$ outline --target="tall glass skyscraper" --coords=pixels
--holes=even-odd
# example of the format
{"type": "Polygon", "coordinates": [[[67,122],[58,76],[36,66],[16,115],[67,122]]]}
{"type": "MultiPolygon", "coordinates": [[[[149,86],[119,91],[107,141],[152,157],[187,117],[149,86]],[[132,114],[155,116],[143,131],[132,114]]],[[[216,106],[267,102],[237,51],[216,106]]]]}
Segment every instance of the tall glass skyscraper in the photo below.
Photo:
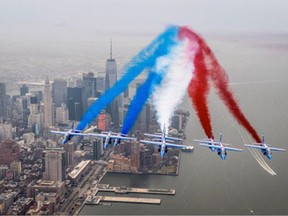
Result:
{"type": "MultiPolygon", "coordinates": [[[[112,41],[110,41],[110,57],[106,62],[106,67],[105,86],[105,90],[109,89],[110,88],[114,85],[117,80],[117,65],[115,59],[112,58],[112,41]]],[[[111,102],[106,109],[106,111],[111,115],[112,123],[113,121],[113,126],[114,128],[118,128],[119,126],[119,115],[118,98],[115,98],[114,101],[111,102]]]]}

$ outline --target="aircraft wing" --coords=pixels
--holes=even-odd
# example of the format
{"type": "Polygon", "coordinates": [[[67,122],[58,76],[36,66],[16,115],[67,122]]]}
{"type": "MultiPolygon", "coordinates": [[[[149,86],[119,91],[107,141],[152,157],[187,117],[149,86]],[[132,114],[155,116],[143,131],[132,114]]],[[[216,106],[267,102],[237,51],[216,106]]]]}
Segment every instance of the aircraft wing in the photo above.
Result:
{"type": "Polygon", "coordinates": [[[287,150],[280,148],[270,147],[268,148],[272,151],[280,151],[283,152],[287,150]]]}
{"type": "MultiPolygon", "coordinates": [[[[162,134],[157,135],[159,134],[154,134],[144,133],[145,136],[147,136],[159,138],[161,139],[162,138],[162,134]]],[[[165,136],[165,139],[169,140],[182,141],[182,139],[174,137],[165,136]]]]}
{"type": "Polygon", "coordinates": [[[214,145],[202,143],[198,144],[201,146],[212,148],[221,149],[221,146],[219,145],[214,145]]]}
{"type": "Polygon", "coordinates": [[[135,140],[136,138],[122,136],[112,135],[111,134],[110,138],[115,139],[129,140],[135,140]]]}
{"type": "Polygon", "coordinates": [[[61,131],[49,131],[52,133],[65,135],[67,132],[61,131]]]}
{"type": "Polygon", "coordinates": [[[168,140],[183,141],[181,138],[171,137],[167,136],[165,138],[168,140]]]}
{"type": "Polygon", "coordinates": [[[246,147],[254,148],[266,150],[266,148],[262,146],[258,145],[253,145],[245,144],[246,147]]]}
{"type": "Polygon", "coordinates": [[[144,133],[144,136],[156,137],[157,138],[162,138],[162,135],[154,134],[144,133]]]}
{"type": "Polygon", "coordinates": [[[211,140],[203,140],[205,139],[202,140],[194,139],[195,142],[198,142],[204,144],[210,144],[210,145],[214,144],[218,144],[220,143],[216,141],[212,142],[211,140]]]}
{"type": "Polygon", "coordinates": [[[141,143],[147,144],[158,145],[156,146],[162,145],[162,142],[158,142],[145,140],[140,140],[141,143]]]}
{"type": "Polygon", "coordinates": [[[75,136],[88,136],[91,134],[79,133],[70,132],[69,134],[75,136]]]}
{"type": "MultiPolygon", "coordinates": [[[[90,136],[93,136],[105,138],[107,137],[107,134],[93,133],[89,133],[90,136]]],[[[110,137],[111,137],[111,136],[110,135],[110,137]]]]}
{"type": "Polygon", "coordinates": [[[232,151],[242,152],[244,150],[242,149],[235,148],[229,147],[225,147],[224,146],[225,150],[232,151]]]}
{"type": "Polygon", "coordinates": [[[184,145],[180,145],[169,143],[164,144],[168,147],[173,148],[179,148],[184,149],[182,148],[186,148],[189,146],[184,145]]]}

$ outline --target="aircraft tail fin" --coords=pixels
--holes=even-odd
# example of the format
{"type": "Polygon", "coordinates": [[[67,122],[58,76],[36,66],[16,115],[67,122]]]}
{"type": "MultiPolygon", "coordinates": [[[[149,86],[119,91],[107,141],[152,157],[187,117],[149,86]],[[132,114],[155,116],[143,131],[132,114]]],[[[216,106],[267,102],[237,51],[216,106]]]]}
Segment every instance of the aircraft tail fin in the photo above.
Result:
{"type": "Polygon", "coordinates": [[[74,131],[74,125],[75,121],[72,122],[71,130],[74,131]]]}
{"type": "Polygon", "coordinates": [[[264,133],[262,133],[262,144],[266,143],[265,142],[264,133]]]}
{"type": "Polygon", "coordinates": [[[223,136],[222,132],[220,132],[220,136],[219,140],[220,144],[222,141],[222,136],[223,136]]]}

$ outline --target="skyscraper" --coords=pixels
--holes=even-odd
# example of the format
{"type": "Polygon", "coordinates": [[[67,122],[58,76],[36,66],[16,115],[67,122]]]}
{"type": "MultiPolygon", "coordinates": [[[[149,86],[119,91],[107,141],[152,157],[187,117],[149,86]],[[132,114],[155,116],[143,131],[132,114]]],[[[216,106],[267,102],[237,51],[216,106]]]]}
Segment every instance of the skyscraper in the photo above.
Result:
{"type": "Polygon", "coordinates": [[[83,113],[83,108],[82,103],[83,105],[82,94],[82,88],[78,87],[74,87],[74,88],[69,87],[67,91],[68,106],[69,120],[73,120],[80,121],[83,113]]]}
{"type": "Polygon", "coordinates": [[[66,167],[70,167],[74,165],[74,153],[75,147],[73,142],[69,142],[71,143],[68,143],[64,145],[65,155],[65,161],[66,167]]]}
{"type": "Polygon", "coordinates": [[[44,128],[47,129],[51,126],[53,125],[53,116],[54,118],[53,111],[53,106],[51,92],[49,80],[47,77],[45,81],[44,94],[44,128]]]}
{"type": "Polygon", "coordinates": [[[137,141],[131,141],[131,151],[130,149],[131,155],[131,171],[136,172],[139,170],[140,166],[140,149],[139,142],[137,141]]]}
{"type": "Polygon", "coordinates": [[[87,103],[88,98],[97,96],[96,95],[96,78],[94,77],[94,73],[90,72],[88,73],[83,73],[83,91],[82,89],[83,97],[83,111],[85,112],[87,110],[88,106],[88,101],[87,103]]]}
{"type": "Polygon", "coordinates": [[[93,151],[93,160],[99,160],[101,156],[103,153],[103,147],[102,138],[97,138],[97,139],[92,141],[93,151]]]}
{"type": "MultiPolygon", "coordinates": [[[[110,88],[114,85],[117,80],[117,65],[115,59],[112,58],[112,41],[110,41],[110,59],[107,59],[106,63],[106,67],[105,86],[105,90],[109,89],[110,88]]],[[[119,126],[119,113],[118,100],[116,97],[108,106],[106,109],[107,111],[111,116],[112,122],[113,122],[113,126],[114,128],[118,128],[119,126]]]]}
{"type": "Polygon", "coordinates": [[[7,103],[6,92],[6,88],[5,83],[0,83],[0,121],[1,123],[1,119],[6,119],[7,117],[7,103]]]}
{"type": "Polygon", "coordinates": [[[64,181],[65,179],[65,151],[63,151],[63,148],[56,148],[52,149],[52,148],[45,151],[45,167],[44,180],[59,181],[64,181]]]}
{"type": "Polygon", "coordinates": [[[52,85],[52,96],[55,107],[61,107],[62,102],[63,103],[67,104],[67,81],[63,79],[55,79],[52,85]]]}

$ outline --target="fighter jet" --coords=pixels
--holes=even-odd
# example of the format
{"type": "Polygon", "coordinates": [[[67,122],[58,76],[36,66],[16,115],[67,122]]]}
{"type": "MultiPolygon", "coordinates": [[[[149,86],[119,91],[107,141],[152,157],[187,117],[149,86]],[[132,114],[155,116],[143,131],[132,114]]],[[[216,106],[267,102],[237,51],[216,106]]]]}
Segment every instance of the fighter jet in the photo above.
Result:
{"type": "Polygon", "coordinates": [[[260,143],[255,143],[251,145],[250,144],[246,144],[244,145],[250,148],[256,148],[261,150],[264,156],[265,155],[270,161],[272,158],[272,151],[279,151],[284,152],[285,150],[286,149],[272,147],[268,144],[265,143],[264,133],[263,135],[262,133],[262,142],[260,143]]]}
{"type": "MultiPolygon", "coordinates": [[[[214,142],[214,137],[213,132],[212,130],[210,138],[204,138],[200,140],[198,139],[194,139],[195,142],[197,142],[211,145],[218,144],[218,142],[214,142]]],[[[213,152],[215,152],[216,149],[215,148],[210,146],[209,149],[213,152]]]]}

